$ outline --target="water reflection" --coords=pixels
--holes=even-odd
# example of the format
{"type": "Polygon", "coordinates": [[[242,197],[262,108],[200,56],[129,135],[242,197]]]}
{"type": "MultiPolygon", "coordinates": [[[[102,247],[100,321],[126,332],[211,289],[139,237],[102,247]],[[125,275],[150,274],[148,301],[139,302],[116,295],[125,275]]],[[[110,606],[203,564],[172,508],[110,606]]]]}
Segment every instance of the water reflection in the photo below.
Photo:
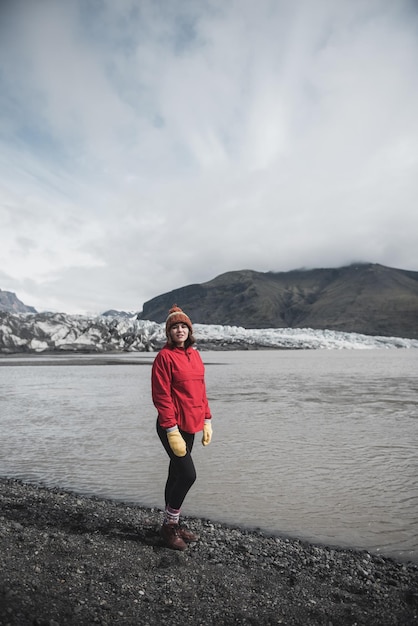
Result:
{"type": "MultiPolygon", "coordinates": [[[[380,351],[286,351],[202,353],[207,366],[207,386],[215,421],[213,444],[207,448],[196,445],[195,457],[199,479],[186,501],[185,514],[202,516],[327,543],[365,548],[418,561],[418,495],[415,481],[418,474],[417,431],[417,351],[410,350],[380,351]]],[[[155,432],[155,411],[150,399],[150,366],[154,355],[105,356],[107,367],[97,363],[97,358],[54,361],[44,359],[42,367],[9,364],[1,368],[0,409],[1,413],[0,474],[153,506],[161,506],[167,462],[155,432]]]]}

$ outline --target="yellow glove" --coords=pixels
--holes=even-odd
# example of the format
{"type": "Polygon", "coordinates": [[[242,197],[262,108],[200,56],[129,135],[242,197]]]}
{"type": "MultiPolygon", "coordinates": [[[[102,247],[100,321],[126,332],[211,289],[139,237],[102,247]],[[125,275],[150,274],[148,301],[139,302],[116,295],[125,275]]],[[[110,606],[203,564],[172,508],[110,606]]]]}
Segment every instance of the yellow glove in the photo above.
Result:
{"type": "Polygon", "coordinates": [[[187,452],[186,443],[181,434],[177,426],[174,430],[167,432],[168,442],[172,450],[176,456],[181,457],[185,456],[187,452]]]}
{"type": "Polygon", "coordinates": [[[211,441],[212,437],[212,429],[211,420],[205,420],[204,426],[203,428],[202,445],[205,446],[209,445],[211,441]]]}

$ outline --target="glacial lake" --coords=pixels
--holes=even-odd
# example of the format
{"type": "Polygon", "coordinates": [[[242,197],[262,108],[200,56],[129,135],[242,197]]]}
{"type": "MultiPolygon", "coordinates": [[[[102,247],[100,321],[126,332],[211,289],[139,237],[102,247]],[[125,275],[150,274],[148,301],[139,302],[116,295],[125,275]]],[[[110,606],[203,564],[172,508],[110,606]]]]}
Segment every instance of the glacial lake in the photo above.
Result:
{"type": "MultiPolygon", "coordinates": [[[[211,446],[202,448],[198,434],[193,453],[199,478],[185,501],[182,513],[315,542],[362,549],[403,560],[418,561],[418,350],[408,349],[357,350],[293,350],[201,352],[205,364],[208,395],[213,415],[214,434],[211,446]]],[[[156,412],[150,397],[151,366],[155,353],[128,353],[95,355],[13,356],[0,357],[0,476],[162,509],[168,460],[155,431],[156,412]]]]}

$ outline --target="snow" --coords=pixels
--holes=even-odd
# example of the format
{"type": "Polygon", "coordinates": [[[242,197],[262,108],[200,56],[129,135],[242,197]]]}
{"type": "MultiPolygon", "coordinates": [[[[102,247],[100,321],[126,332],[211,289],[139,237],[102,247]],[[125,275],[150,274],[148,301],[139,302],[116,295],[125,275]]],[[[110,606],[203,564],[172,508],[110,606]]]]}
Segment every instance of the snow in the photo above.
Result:
{"type": "MultiPolygon", "coordinates": [[[[37,314],[25,314],[3,313],[0,328],[0,353],[58,351],[77,351],[84,350],[96,352],[119,351],[138,352],[159,350],[165,341],[164,325],[146,320],[137,320],[135,316],[127,317],[96,316],[98,317],[47,313],[37,314]]],[[[327,330],[316,330],[308,328],[250,329],[234,326],[210,325],[194,324],[194,331],[199,348],[219,350],[238,349],[373,349],[418,348],[418,340],[395,337],[372,336],[327,330]]]]}
{"type": "Polygon", "coordinates": [[[393,337],[371,336],[354,333],[350,333],[327,330],[316,330],[308,328],[262,329],[247,329],[239,327],[195,325],[195,335],[202,337],[209,341],[222,341],[226,343],[241,343],[264,348],[315,349],[364,349],[387,348],[418,348],[418,340],[393,337]]]}
{"type": "Polygon", "coordinates": [[[42,352],[48,349],[48,346],[47,342],[38,341],[37,339],[33,339],[27,344],[30,350],[31,351],[38,352],[42,352]]]}

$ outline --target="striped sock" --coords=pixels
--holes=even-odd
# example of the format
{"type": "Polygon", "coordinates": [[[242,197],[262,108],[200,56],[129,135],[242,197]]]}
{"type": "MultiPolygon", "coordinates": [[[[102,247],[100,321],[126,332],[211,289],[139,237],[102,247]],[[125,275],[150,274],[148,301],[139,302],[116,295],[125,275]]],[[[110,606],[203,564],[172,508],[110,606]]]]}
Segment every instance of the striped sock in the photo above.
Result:
{"type": "Polygon", "coordinates": [[[164,518],[163,524],[178,524],[179,522],[180,513],[180,509],[175,509],[167,505],[165,509],[164,518]]]}

